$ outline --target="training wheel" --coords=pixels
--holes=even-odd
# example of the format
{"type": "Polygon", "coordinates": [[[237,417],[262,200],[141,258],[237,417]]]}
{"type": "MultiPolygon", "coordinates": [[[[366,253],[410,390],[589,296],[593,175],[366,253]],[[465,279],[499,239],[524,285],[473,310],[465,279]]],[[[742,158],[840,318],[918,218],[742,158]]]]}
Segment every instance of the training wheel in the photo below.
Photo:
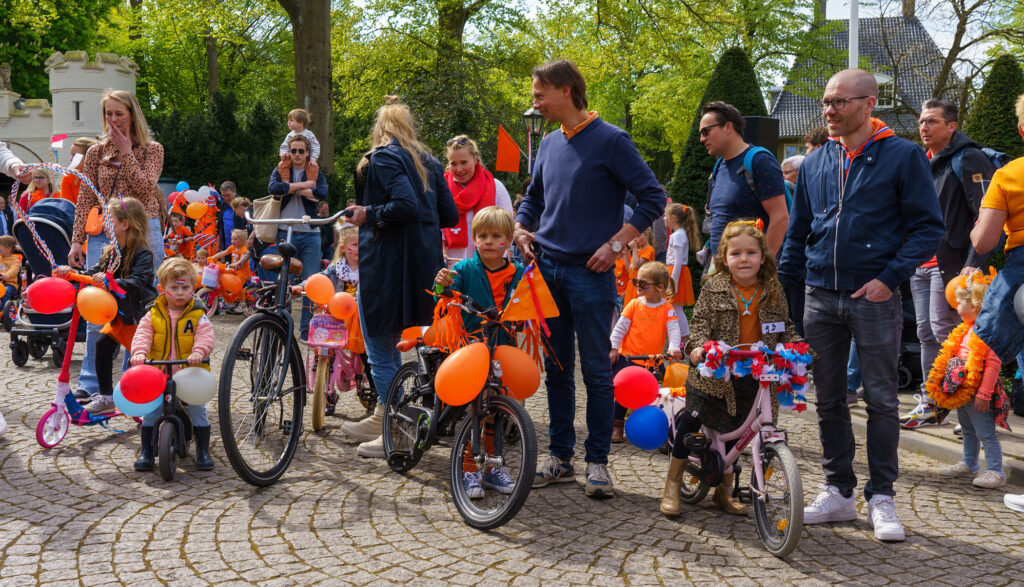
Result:
{"type": "Polygon", "coordinates": [[[70,420],[68,413],[64,408],[51,405],[50,409],[45,412],[38,422],[36,429],[36,438],[38,443],[44,448],[51,448],[59,444],[65,437],[69,428],[70,420]]]}

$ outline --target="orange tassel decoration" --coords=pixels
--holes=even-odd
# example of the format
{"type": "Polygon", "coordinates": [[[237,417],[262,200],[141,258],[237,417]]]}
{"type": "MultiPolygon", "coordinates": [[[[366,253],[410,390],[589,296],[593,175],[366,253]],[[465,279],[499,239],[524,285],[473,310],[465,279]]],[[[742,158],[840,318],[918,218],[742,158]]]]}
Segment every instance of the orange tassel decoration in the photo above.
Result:
{"type": "Polygon", "coordinates": [[[466,332],[462,317],[461,308],[452,304],[457,301],[457,297],[440,297],[435,307],[432,327],[435,331],[433,346],[450,353],[470,343],[470,333],[466,332]]]}
{"type": "Polygon", "coordinates": [[[964,337],[968,335],[973,323],[964,322],[952,331],[944,343],[930,371],[926,385],[926,391],[937,407],[953,410],[963,406],[972,400],[980,384],[985,367],[984,363],[988,348],[981,339],[974,335],[968,343],[969,351],[965,366],[966,376],[954,394],[944,393],[942,385],[949,359],[956,355],[964,337]]]}

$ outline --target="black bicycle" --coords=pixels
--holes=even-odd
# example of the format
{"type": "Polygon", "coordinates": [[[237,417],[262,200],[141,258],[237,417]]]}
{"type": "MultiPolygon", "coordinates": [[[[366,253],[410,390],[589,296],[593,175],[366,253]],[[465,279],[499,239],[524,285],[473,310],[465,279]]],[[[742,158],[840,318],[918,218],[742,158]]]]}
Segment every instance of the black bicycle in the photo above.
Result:
{"type": "MultiPolygon", "coordinates": [[[[177,458],[184,458],[188,453],[188,449],[193,433],[193,425],[187,411],[176,395],[177,385],[172,376],[172,366],[187,366],[188,360],[146,360],[144,364],[164,368],[167,378],[163,394],[162,413],[152,427],[158,432],[153,437],[153,454],[157,455],[158,469],[160,476],[167,481],[172,481],[176,473],[177,458]]],[[[203,364],[209,364],[209,359],[204,359],[203,364]]]]}
{"type": "Polygon", "coordinates": [[[531,489],[536,467],[537,441],[531,418],[521,403],[509,395],[501,380],[501,365],[494,358],[498,330],[502,327],[497,308],[483,309],[468,296],[446,289],[442,295],[458,297],[452,305],[482,318],[482,337],[488,350],[489,370],[485,385],[478,395],[465,406],[444,405],[435,393],[434,378],[441,363],[448,356],[443,351],[426,346],[421,339],[399,343],[399,350],[410,350],[415,343],[418,358],[401,366],[392,383],[385,406],[383,440],[389,466],[397,472],[406,472],[417,464],[425,451],[436,442],[439,436],[454,431],[449,472],[450,485],[455,505],[467,524],[478,529],[491,529],[502,525],[513,518],[525,502],[531,489]]]}
{"type": "Polygon", "coordinates": [[[301,434],[306,391],[306,379],[303,361],[294,332],[294,323],[291,313],[291,291],[288,278],[302,273],[302,262],[295,258],[296,249],[290,242],[294,225],[313,226],[332,223],[348,211],[342,211],[326,218],[312,218],[259,220],[246,213],[246,221],[253,225],[272,224],[285,226],[286,236],[277,246],[279,255],[264,254],[259,261],[264,270],[281,273],[281,279],[257,291],[256,313],[243,321],[229,343],[222,365],[218,397],[219,424],[226,453],[233,469],[247,482],[256,486],[267,486],[276,482],[286,471],[294,455],[301,434]]]}

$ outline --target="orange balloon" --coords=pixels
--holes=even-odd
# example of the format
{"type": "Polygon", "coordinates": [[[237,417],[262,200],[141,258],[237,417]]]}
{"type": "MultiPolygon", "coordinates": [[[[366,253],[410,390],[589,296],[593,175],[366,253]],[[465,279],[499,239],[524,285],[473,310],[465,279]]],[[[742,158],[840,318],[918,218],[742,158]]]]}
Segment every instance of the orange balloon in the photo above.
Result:
{"type": "Polygon", "coordinates": [[[433,324],[423,333],[423,340],[426,345],[430,346],[434,346],[437,336],[437,330],[433,324]]]}
{"type": "Polygon", "coordinates": [[[325,275],[319,273],[309,276],[305,282],[304,287],[306,295],[310,300],[317,304],[324,305],[328,304],[334,294],[334,286],[330,279],[325,275]]]}
{"type": "Polygon", "coordinates": [[[455,406],[467,404],[479,394],[486,382],[489,371],[489,363],[490,355],[485,343],[477,342],[466,346],[456,351],[447,357],[439,367],[435,379],[435,388],[437,395],[444,403],[455,406]]]}
{"type": "Polygon", "coordinates": [[[117,303],[113,295],[103,289],[93,286],[88,286],[77,292],[77,304],[82,318],[93,324],[100,325],[105,325],[117,316],[117,303]]]}
{"type": "Polygon", "coordinates": [[[963,276],[957,275],[947,283],[945,290],[945,294],[947,301],[952,308],[955,309],[959,306],[956,299],[956,291],[961,287],[963,287],[965,279],[963,276]]]}
{"type": "Polygon", "coordinates": [[[186,208],[185,212],[188,217],[194,220],[197,220],[201,218],[207,213],[208,207],[207,205],[201,202],[191,202],[186,208]]]}
{"type": "Polygon", "coordinates": [[[5,284],[0,283],[0,298],[2,298],[6,293],[6,288],[5,284]]]}
{"type": "Polygon", "coordinates": [[[536,364],[527,353],[516,347],[507,345],[500,345],[495,348],[494,358],[500,362],[502,371],[501,380],[511,396],[518,400],[524,400],[532,395],[537,391],[540,381],[540,373],[536,364]]]}
{"type": "Polygon", "coordinates": [[[400,336],[401,339],[416,339],[422,336],[422,328],[419,326],[413,326],[407,328],[403,330],[400,336]]]}
{"type": "Polygon", "coordinates": [[[219,288],[230,293],[238,293],[242,291],[244,285],[241,279],[237,275],[229,273],[222,273],[219,278],[219,288]]]}
{"type": "Polygon", "coordinates": [[[684,387],[688,376],[689,366],[682,363],[670,363],[667,368],[663,381],[663,387],[673,388],[680,387],[684,387]]]}
{"type": "Polygon", "coordinates": [[[346,320],[355,313],[357,306],[355,298],[350,294],[346,292],[338,292],[333,295],[328,303],[328,310],[332,316],[340,320],[346,320]]]}

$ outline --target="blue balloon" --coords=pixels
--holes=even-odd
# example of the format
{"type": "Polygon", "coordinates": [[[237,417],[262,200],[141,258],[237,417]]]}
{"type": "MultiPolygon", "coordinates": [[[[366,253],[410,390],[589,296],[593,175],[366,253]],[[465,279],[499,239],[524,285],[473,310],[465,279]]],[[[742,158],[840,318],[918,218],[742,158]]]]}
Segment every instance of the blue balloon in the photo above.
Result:
{"type": "Polygon", "coordinates": [[[628,418],[625,423],[625,433],[628,440],[642,450],[656,450],[666,442],[669,430],[669,422],[664,412],[656,406],[650,405],[635,410],[628,418]]]}
{"type": "Polygon", "coordinates": [[[126,399],[122,393],[119,383],[115,387],[113,395],[115,406],[119,411],[128,416],[141,418],[146,416],[161,407],[164,397],[162,393],[156,398],[150,402],[143,404],[134,403],[126,399]]]}
{"type": "Polygon", "coordinates": [[[179,181],[176,185],[176,189],[175,191],[179,192],[183,192],[189,189],[189,184],[185,181],[179,181]]]}

